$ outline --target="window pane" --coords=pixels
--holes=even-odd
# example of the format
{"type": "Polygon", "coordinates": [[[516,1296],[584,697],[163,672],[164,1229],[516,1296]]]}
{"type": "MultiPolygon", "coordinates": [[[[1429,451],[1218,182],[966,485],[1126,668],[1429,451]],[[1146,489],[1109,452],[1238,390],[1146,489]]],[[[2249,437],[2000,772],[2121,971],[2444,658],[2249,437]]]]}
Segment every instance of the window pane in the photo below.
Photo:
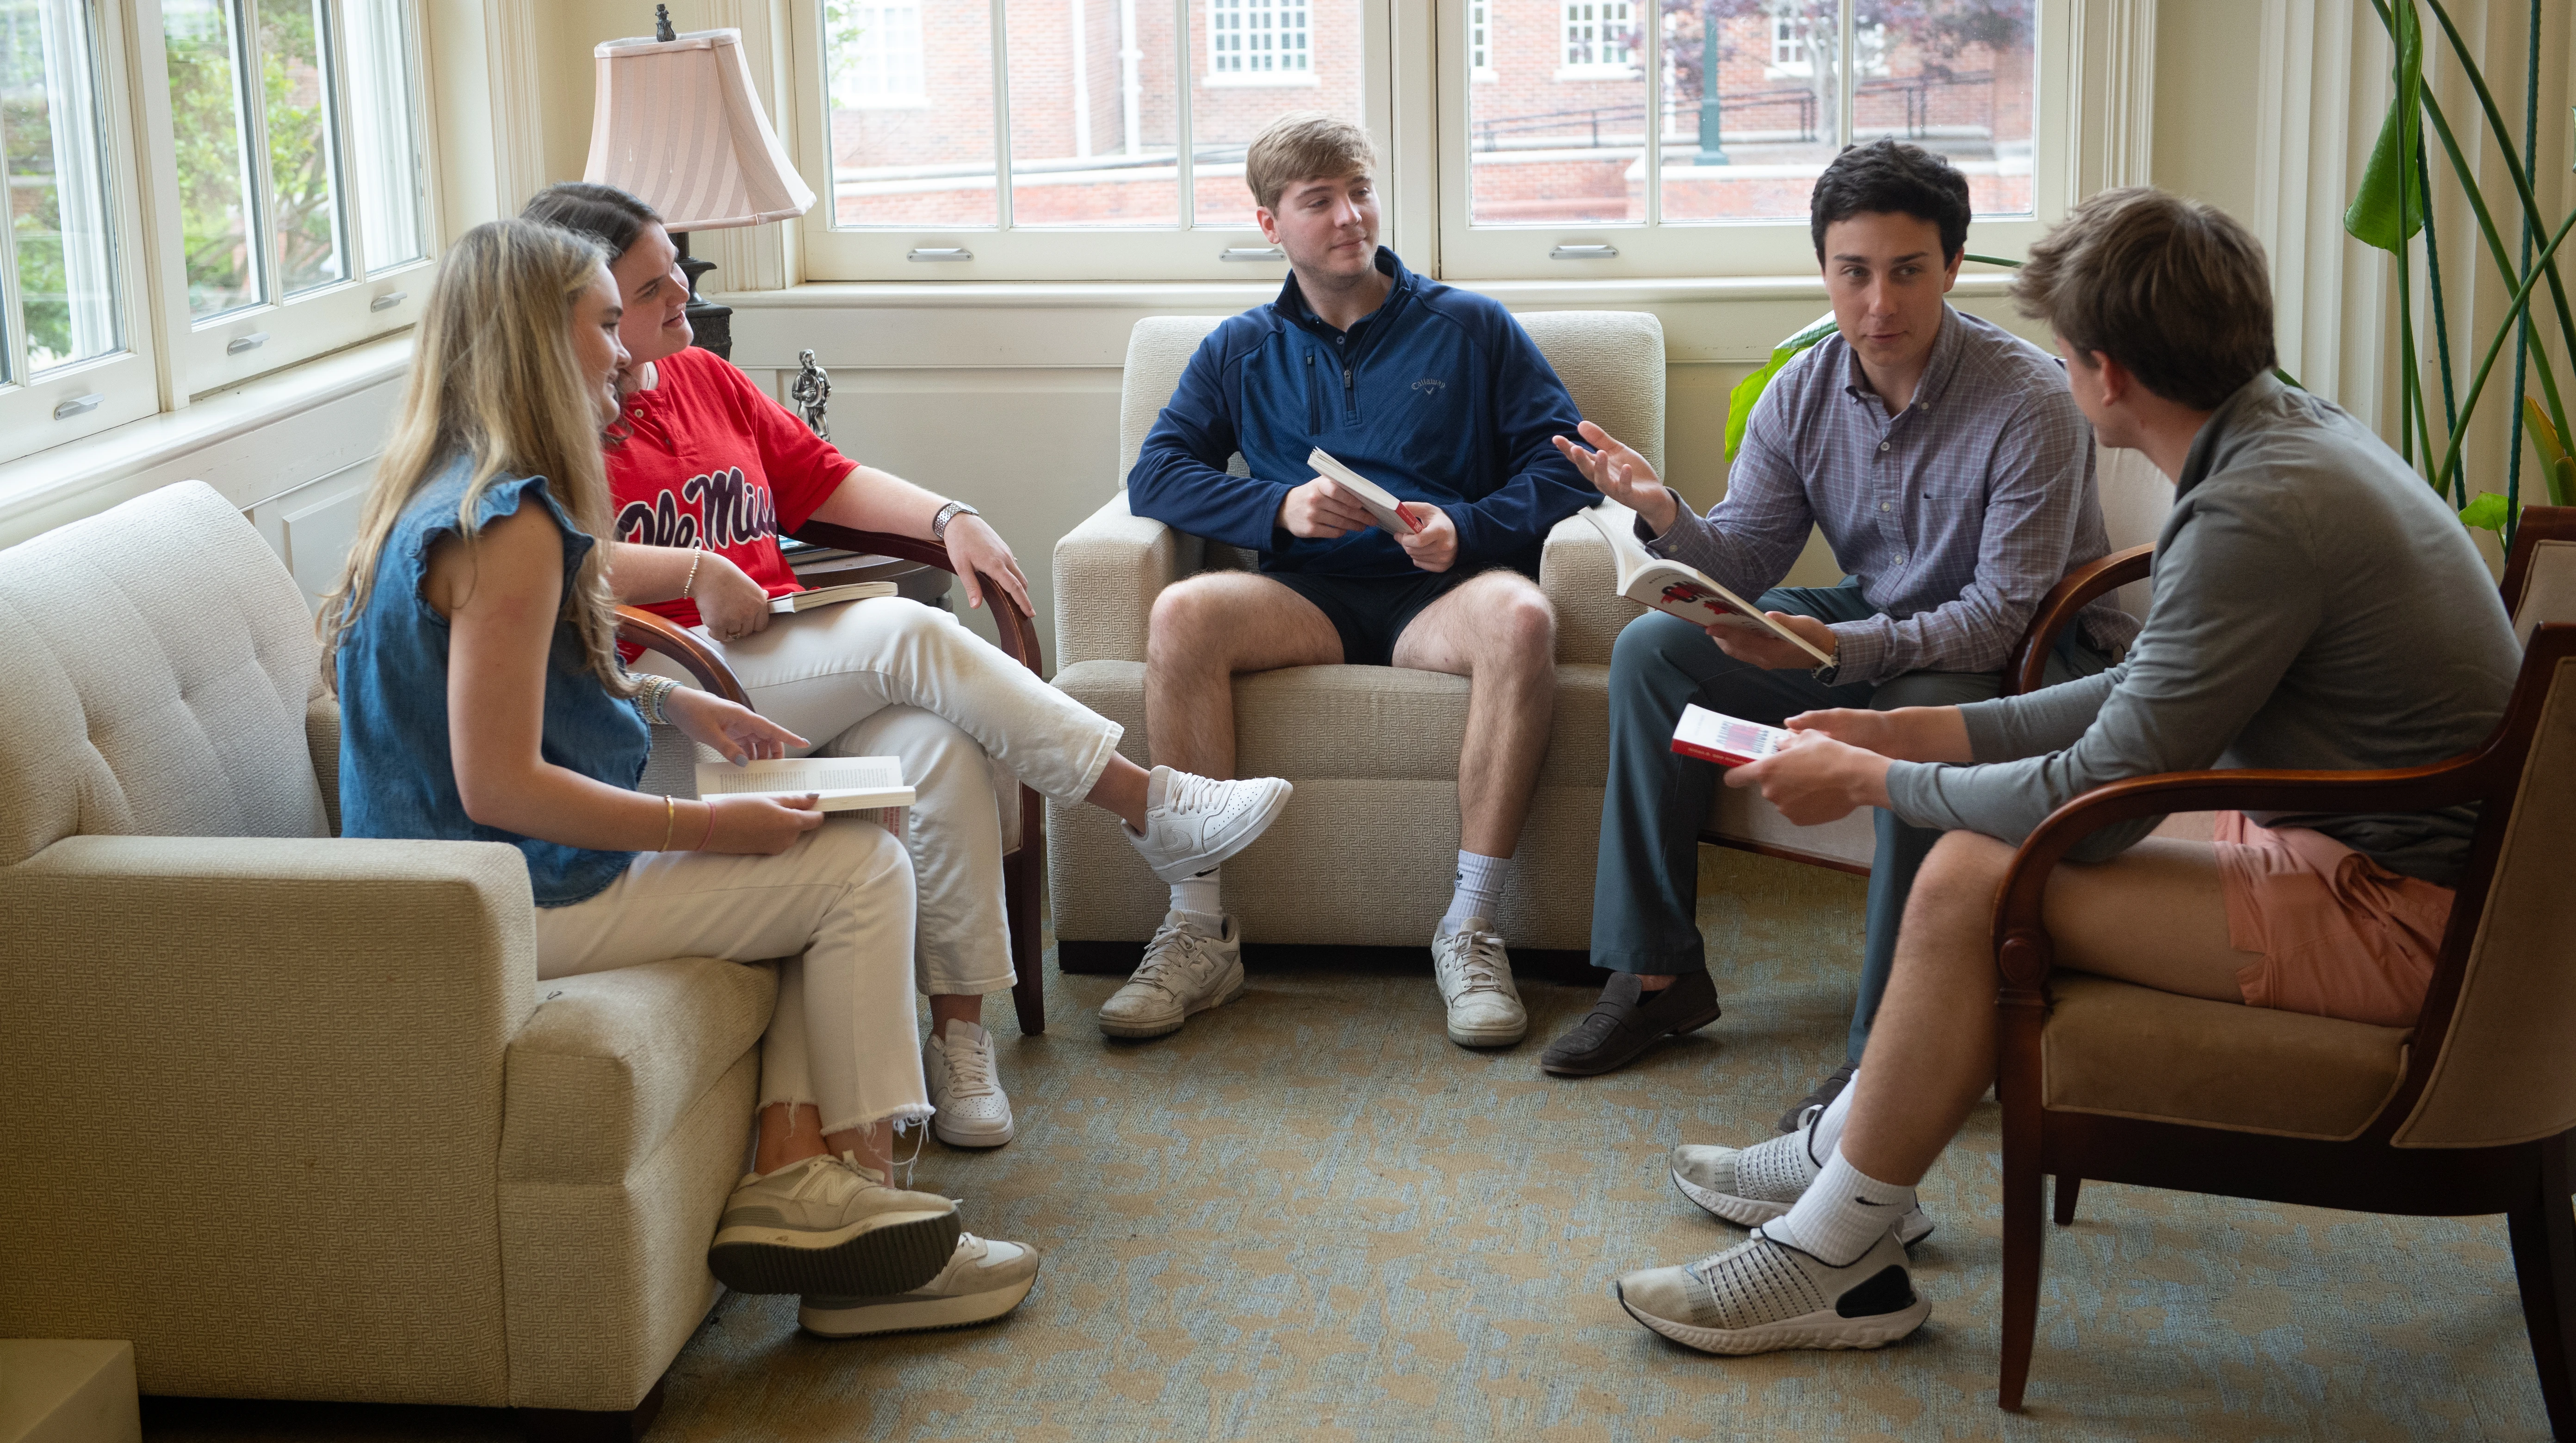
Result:
{"type": "Polygon", "coordinates": [[[1195,178],[1195,224],[1212,227],[1252,227],[1255,201],[1242,178],[1242,160],[1251,141],[1275,118],[1291,111],[1318,111],[1362,123],[1362,6],[1351,0],[1194,0],[1194,24],[1207,26],[1204,38],[1196,37],[1191,106],[1195,178]]]}
{"type": "Polygon", "coordinates": [[[347,0],[345,7],[350,86],[351,150],[367,272],[372,273],[426,257],[425,207],[416,125],[416,106],[407,7],[399,0],[347,0]]]}
{"type": "Polygon", "coordinates": [[[983,0],[822,0],[833,170],[833,222],[836,226],[989,227],[997,224],[990,12],[983,0]]]}
{"type": "Polygon", "coordinates": [[[1647,114],[1642,41],[1636,18],[1653,8],[1653,0],[1488,0],[1484,7],[1493,81],[1472,86],[1469,94],[1470,220],[1477,225],[1643,220],[1642,163],[1647,114]]]}
{"type": "Polygon", "coordinates": [[[1944,155],[1967,175],[1975,215],[2026,216],[2034,213],[2032,178],[2032,110],[2036,36],[2027,0],[1910,0],[1905,4],[1864,4],[1862,14],[1884,8],[1886,24],[1859,31],[1853,122],[1855,142],[1891,135],[1944,155]]]}
{"type": "MultiPolygon", "coordinates": [[[[1706,0],[1669,18],[1663,202],[1666,220],[1770,220],[1806,218],[1814,180],[1839,150],[1840,8],[1836,0],[1767,0],[1759,5],[1730,0],[1706,0]],[[1713,60],[1717,81],[1712,95],[1706,81],[1713,60]]],[[[1868,25],[1857,29],[1865,77],[1884,69],[1883,29],[1868,25]]],[[[1863,13],[1900,8],[1883,0],[1863,0],[1863,13]]],[[[1925,7],[1909,0],[1902,8],[1911,15],[1925,7]]]]}
{"type": "MultiPolygon", "coordinates": [[[[0,4],[0,134],[6,137],[5,172],[18,284],[23,308],[28,368],[32,375],[122,349],[95,45],[82,0],[13,0],[0,4]]],[[[0,336],[0,375],[8,372],[15,349],[0,336]]]]}
{"type": "MultiPolygon", "coordinates": [[[[1024,226],[1084,225],[1169,228],[1178,224],[1174,7],[1169,0],[1008,0],[1014,225],[1024,226]]],[[[989,87],[977,103],[990,107],[989,87]]]]}
{"type": "Polygon", "coordinates": [[[259,246],[252,228],[249,199],[254,193],[240,72],[238,18],[229,0],[162,0],[182,221],[183,246],[192,317],[202,320],[263,300],[259,246]]]}
{"type": "Polygon", "coordinates": [[[336,127],[330,83],[322,58],[328,47],[324,0],[272,0],[258,7],[262,80],[272,200],[280,247],[281,288],[289,295],[348,278],[339,194],[336,127]]]}

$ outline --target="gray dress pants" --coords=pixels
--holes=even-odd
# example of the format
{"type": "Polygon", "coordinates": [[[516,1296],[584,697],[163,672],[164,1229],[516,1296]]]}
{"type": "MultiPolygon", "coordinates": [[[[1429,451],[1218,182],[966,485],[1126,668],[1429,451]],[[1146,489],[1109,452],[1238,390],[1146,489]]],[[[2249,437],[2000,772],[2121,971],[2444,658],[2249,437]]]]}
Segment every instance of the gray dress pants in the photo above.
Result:
{"type": "MultiPolygon", "coordinates": [[[[1807,709],[1958,705],[1999,695],[2000,673],[1914,672],[1873,684],[1821,685],[1808,670],[1766,670],[1730,659],[1697,625],[1650,610],[1623,629],[1615,645],[1609,681],[1610,753],[1593,908],[1591,959],[1596,966],[1632,973],[1679,974],[1708,967],[1696,920],[1697,842],[1721,769],[1670,751],[1671,734],[1686,703],[1772,726],[1807,709]]],[[[1847,1042],[1848,1060],[1858,1063],[1888,978],[1906,895],[1940,831],[1909,826],[1878,809],[1875,854],[1868,886],[1865,947],[1859,995],[1847,1042]]],[[[1773,588],[1757,600],[1760,607],[1840,623],[1874,615],[1854,579],[1832,588],[1773,588]]],[[[2071,626],[2049,661],[2050,685],[2100,672],[2111,660],[2076,638],[2071,626]]]]}

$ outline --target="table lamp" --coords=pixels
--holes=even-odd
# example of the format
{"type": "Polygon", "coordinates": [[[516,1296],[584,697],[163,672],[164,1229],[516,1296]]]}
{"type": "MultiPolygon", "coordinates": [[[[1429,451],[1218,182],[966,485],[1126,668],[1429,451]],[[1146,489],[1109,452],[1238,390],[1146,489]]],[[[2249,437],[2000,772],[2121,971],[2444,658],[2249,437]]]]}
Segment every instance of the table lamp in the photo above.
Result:
{"type": "Polygon", "coordinates": [[[609,41],[596,46],[595,121],[583,180],[616,186],[646,202],[663,216],[691,285],[689,315],[697,345],[729,359],[731,308],[706,303],[698,296],[698,279],[714,265],[690,256],[689,231],[748,226],[802,215],[816,200],[784,152],[754,89],[739,30],[729,28],[674,34],[666,6],[657,5],[654,37],[609,41]]]}

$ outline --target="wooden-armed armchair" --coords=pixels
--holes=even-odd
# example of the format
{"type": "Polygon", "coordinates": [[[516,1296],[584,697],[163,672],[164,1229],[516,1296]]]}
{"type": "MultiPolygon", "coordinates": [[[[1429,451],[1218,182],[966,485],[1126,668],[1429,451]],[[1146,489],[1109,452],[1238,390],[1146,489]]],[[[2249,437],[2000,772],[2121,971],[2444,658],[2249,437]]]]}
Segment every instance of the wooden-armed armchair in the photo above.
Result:
{"type": "MultiPolygon", "coordinates": [[[[1043,955],[1038,894],[1045,881],[1045,834],[1041,796],[1022,783],[1002,806],[1006,919],[1016,980],[1012,993],[1022,1034],[1036,1036],[1045,1030],[1043,955]]],[[[704,690],[748,706],[747,693],[716,651],[693,633],[654,613],[623,606],[617,610],[620,640],[663,654],[687,670],[704,690]]],[[[955,574],[956,566],[942,545],[930,541],[809,520],[793,538],[813,545],[894,557],[955,574]]],[[[990,606],[1002,649],[1017,662],[1044,676],[1036,624],[988,574],[979,578],[985,604],[990,606]]],[[[674,785],[687,785],[685,767],[670,776],[674,785]]],[[[667,741],[657,735],[657,749],[667,741]]]]}
{"type": "Polygon", "coordinates": [[[2528,511],[2503,586],[2527,652],[2505,719],[2480,749],[2436,765],[2382,772],[2201,771],[2139,778],[2099,788],[2062,806],[2023,844],[1999,893],[1994,932],[1999,966],[1997,1087],[2003,1110],[2004,1296],[1999,1406],[2020,1410],[2032,1360],[2043,1247],[2041,1177],[2056,1175],[2055,1221],[2071,1224],[2083,1178],[2268,1201],[2417,1216],[2507,1215],[2526,1321],[2553,1432],[2576,1437],[2576,1222],[2571,1222],[2568,1146],[2576,1111],[2576,894],[2563,875],[2576,832],[2576,624],[2576,523],[2576,508],[2528,511]],[[2083,837],[2140,817],[2213,811],[2396,812],[2434,809],[2479,802],[2480,822],[2425,1003],[2413,1027],[2393,1028],[2190,998],[2083,974],[2052,974],[2053,948],[2040,911],[2049,873],[2083,837]]]}

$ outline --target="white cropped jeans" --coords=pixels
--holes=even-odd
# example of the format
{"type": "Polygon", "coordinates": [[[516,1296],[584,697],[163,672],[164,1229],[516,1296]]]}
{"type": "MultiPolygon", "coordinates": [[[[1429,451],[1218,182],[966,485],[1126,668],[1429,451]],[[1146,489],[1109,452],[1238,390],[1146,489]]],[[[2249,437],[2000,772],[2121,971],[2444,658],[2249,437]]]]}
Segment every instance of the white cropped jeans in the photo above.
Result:
{"type": "MultiPolygon", "coordinates": [[[[983,995],[1015,982],[1004,903],[999,806],[1016,803],[1009,788],[997,789],[994,760],[1048,798],[1070,803],[1087,798],[1115,751],[1124,729],[1078,703],[970,631],[945,610],[897,597],[882,597],[773,618],[766,631],[728,643],[695,630],[731,667],[758,712],[812,742],[816,755],[897,755],[917,797],[905,828],[917,886],[916,985],[926,995],[983,995]]],[[[690,681],[677,662],[648,651],[634,669],[690,681]]]]}
{"type": "Polygon", "coordinates": [[[824,1132],[930,1116],[904,959],[914,927],[914,881],[908,853],[880,825],[854,816],[830,818],[777,856],[642,852],[604,892],[570,906],[537,909],[537,961],[540,980],[626,967],[672,957],[712,956],[744,961],[780,958],[778,998],[763,1044],[761,1103],[811,1104],[820,1110],[824,1132]]]}

